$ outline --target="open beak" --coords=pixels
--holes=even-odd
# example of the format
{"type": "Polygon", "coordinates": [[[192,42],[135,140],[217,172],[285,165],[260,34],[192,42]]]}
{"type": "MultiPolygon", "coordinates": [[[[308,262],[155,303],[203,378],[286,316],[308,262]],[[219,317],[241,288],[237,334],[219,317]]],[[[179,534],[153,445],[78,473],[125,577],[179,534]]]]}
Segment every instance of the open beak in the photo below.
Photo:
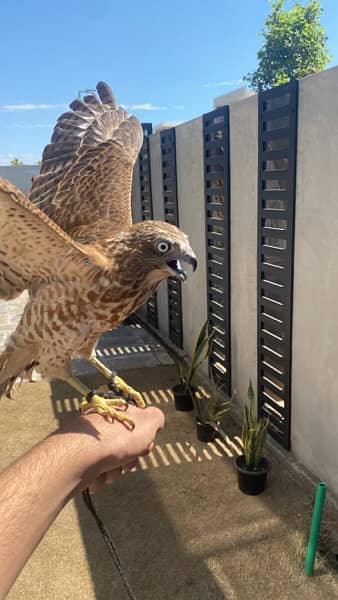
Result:
{"type": "Polygon", "coordinates": [[[169,260],[167,264],[172,273],[172,276],[181,281],[186,281],[188,276],[186,266],[191,265],[194,272],[197,267],[197,260],[194,254],[188,254],[190,255],[185,255],[178,258],[169,260]]]}

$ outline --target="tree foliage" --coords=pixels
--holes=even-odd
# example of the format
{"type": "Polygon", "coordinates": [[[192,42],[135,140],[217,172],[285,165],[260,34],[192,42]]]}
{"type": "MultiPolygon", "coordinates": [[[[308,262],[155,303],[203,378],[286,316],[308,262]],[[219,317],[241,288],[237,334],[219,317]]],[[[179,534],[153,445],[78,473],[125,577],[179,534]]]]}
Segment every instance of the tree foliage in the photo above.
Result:
{"type": "Polygon", "coordinates": [[[255,91],[268,89],[322,70],[326,67],[331,58],[328,53],[327,38],[324,29],[320,23],[320,17],[322,13],[321,5],[319,0],[310,0],[306,5],[296,2],[288,11],[285,7],[285,0],[273,0],[271,14],[266,19],[265,26],[261,34],[263,38],[263,45],[257,54],[258,64],[256,71],[247,74],[244,78],[255,91]]]}
{"type": "Polygon", "coordinates": [[[14,158],[10,161],[10,165],[13,166],[19,166],[23,165],[23,161],[15,157],[16,158],[14,158]]]}

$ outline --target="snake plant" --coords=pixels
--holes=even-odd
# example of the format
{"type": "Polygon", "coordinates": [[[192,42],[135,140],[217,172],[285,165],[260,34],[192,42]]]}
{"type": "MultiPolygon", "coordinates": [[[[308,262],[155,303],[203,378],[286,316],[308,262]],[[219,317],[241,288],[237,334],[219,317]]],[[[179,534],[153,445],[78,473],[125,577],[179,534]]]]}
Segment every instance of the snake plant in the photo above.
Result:
{"type": "Polygon", "coordinates": [[[213,334],[208,334],[208,321],[205,321],[200,330],[197,337],[191,359],[188,363],[181,359],[176,358],[175,362],[178,372],[180,382],[185,392],[191,393],[191,388],[194,376],[195,376],[196,372],[203,362],[209,355],[211,351],[213,334]]]}
{"type": "Polygon", "coordinates": [[[250,380],[248,391],[248,402],[244,409],[244,415],[242,429],[242,438],[246,467],[250,470],[258,470],[261,464],[263,456],[263,452],[266,439],[269,422],[269,419],[265,417],[257,418],[254,393],[251,381],[250,380]]]}
{"type": "Polygon", "coordinates": [[[193,400],[196,416],[199,421],[204,424],[208,424],[213,426],[217,425],[226,412],[228,412],[230,408],[230,402],[224,399],[222,392],[223,388],[213,381],[211,381],[209,394],[204,396],[201,392],[197,392],[193,400]]]}

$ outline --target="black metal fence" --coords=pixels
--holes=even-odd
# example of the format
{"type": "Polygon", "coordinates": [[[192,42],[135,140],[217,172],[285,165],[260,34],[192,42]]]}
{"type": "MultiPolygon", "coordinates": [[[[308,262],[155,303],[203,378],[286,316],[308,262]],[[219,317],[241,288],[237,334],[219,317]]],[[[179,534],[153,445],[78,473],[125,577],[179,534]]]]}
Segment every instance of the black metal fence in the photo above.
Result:
{"type": "Polygon", "coordinates": [[[207,294],[209,330],[214,333],[212,349],[209,359],[209,366],[210,372],[215,380],[222,385],[229,396],[231,395],[231,342],[230,319],[230,177],[229,154],[229,108],[225,106],[203,115],[204,157],[205,205],[207,267],[207,294]]]}
{"type": "MultiPolygon", "coordinates": [[[[162,179],[165,221],[178,226],[179,222],[177,188],[176,151],[176,140],[174,128],[169,128],[160,132],[162,169],[162,179]]],[[[181,286],[180,282],[171,278],[168,282],[168,306],[169,328],[169,337],[179,348],[183,348],[182,311],[181,286]]]]}
{"type": "Polygon", "coordinates": [[[294,239],[296,165],[298,93],[298,82],[291,83],[259,94],[259,153],[258,176],[258,405],[259,413],[270,417],[270,432],[286,449],[290,448],[291,380],[292,329],[294,239]]]}
{"type": "MultiPolygon", "coordinates": [[[[296,178],[298,91],[298,82],[294,82],[259,94],[258,170],[257,320],[258,414],[270,416],[270,434],[285,448],[290,448],[292,330],[294,239],[296,178]]],[[[203,115],[203,131],[207,296],[209,330],[214,332],[212,351],[209,358],[209,372],[231,397],[231,321],[230,234],[231,228],[229,114],[229,106],[223,106],[203,115]]],[[[160,131],[164,215],[167,222],[179,225],[179,217],[177,189],[176,150],[175,127],[160,131]]],[[[178,347],[183,348],[181,283],[170,279],[168,286],[169,337],[178,347]]],[[[149,141],[146,135],[140,158],[140,173],[142,218],[152,218],[151,183],[149,153],[149,141]]]]}
{"type": "MultiPolygon", "coordinates": [[[[149,137],[152,133],[152,123],[142,123],[142,126],[144,135],[143,142],[139,155],[139,175],[140,183],[141,205],[141,210],[142,220],[153,220],[153,206],[152,197],[151,174],[150,154],[149,141],[149,137]]],[[[158,329],[158,318],[157,295],[156,292],[153,297],[149,299],[146,306],[147,322],[154,327],[158,329]]]]}

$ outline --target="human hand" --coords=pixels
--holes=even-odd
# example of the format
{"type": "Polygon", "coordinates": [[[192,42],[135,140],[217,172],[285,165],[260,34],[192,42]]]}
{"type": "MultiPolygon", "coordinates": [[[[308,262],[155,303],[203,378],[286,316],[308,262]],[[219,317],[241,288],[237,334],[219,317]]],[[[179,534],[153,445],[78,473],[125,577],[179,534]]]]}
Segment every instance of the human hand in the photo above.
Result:
{"type": "Polygon", "coordinates": [[[70,449],[74,463],[80,470],[80,482],[77,491],[88,488],[91,494],[96,493],[105,483],[110,483],[137,465],[139,457],[147,455],[153,448],[157,433],[164,427],[164,415],[159,409],[151,406],[144,409],[138,408],[132,404],[127,406],[128,415],[133,419],[135,426],[133,430],[128,429],[116,420],[112,423],[96,413],[87,414],[75,418],[53,434],[58,437],[62,436],[62,443],[70,445],[70,449]]]}

